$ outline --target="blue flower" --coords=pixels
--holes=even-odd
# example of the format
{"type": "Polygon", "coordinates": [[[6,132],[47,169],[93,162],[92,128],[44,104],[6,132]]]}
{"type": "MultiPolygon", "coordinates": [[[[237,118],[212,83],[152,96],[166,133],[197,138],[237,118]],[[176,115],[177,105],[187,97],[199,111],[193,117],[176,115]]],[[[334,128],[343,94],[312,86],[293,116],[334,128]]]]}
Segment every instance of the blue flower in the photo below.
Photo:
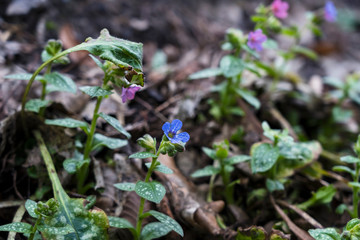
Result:
{"type": "Polygon", "coordinates": [[[176,119],[171,122],[172,123],[166,122],[162,127],[162,129],[167,137],[171,142],[172,143],[176,144],[177,143],[186,143],[190,138],[189,134],[185,132],[182,132],[178,134],[177,133],[181,128],[182,127],[182,123],[180,120],[176,119]]]}
{"type": "Polygon", "coordinates": [[[324,17],[326,21],[331,22],[335,22],[337,17],[337,10],[332,1],[327,1],[325,6],[324,13],[324,17]]]}

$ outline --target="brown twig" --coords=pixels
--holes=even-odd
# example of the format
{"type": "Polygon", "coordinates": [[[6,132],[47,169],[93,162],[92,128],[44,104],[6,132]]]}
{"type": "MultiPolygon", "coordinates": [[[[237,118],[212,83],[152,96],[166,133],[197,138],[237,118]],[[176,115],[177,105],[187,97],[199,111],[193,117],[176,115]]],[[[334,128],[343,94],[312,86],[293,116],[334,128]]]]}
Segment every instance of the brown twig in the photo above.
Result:
{"type": "Polygon", "coordinates": [[[272,195],[270,195],[270,200],[273,206],[278,213],[281,217],[286,223],[290,229],[299,239],[306,240],[314,240],[307,232],[300,228],[295,224],[291,221],[291,220],[281,208],[276,204],[274,199],[272,195]]]}
{"type": "Polygon", "coordinates": [[[308,214],[304,211],[295,206],[290,204],[285,201],[281,200],[276,200],[276,202],[285,207],[289,208],[295,212],[299,215],[309,223],[316,228],[323,228],[323,226],[308,214]]]}
{"type": "Polygon", "coordinates": [[[96,158],[92,156],[93,166],[94,176],[96,181],[95,190],[104,189],[105,189],[105,184],[104,179],[101,168],[100,163],[96,158]]]}

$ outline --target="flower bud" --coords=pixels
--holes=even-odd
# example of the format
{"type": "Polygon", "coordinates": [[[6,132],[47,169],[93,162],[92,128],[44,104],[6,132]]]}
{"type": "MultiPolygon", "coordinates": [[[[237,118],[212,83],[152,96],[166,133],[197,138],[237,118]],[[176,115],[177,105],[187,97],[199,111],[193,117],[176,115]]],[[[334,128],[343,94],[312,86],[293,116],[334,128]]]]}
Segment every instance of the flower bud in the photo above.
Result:
{"type": "Polygon", "coordinates": [[[137,140],[138,145],[139,145],[147,150],[146,151],[154,153],[156,152],[156,139],[151,137],[149,134],[145,134],[145,135],[137,140]]]}

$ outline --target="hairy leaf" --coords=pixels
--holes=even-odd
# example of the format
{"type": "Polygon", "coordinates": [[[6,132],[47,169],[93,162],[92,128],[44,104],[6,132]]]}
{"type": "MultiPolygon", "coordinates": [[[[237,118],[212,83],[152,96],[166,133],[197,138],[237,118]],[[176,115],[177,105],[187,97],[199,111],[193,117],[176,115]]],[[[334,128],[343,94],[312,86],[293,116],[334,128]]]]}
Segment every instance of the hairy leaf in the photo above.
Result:
{"type": "Polygon", "coordinates": [[[159,221],[164,224],[172,230],[178,233],[179,235],[183,237],[184,235],[183,230],[179,224],[172,218],[160,212],[154,210],[150,210],[148,213],[152,215],[154,217],[159,221]]]}
{"type": "Polygon", "coordinates": [[[163,198],[166,192],[166,191],[162,184],[156,181],[149,182],[139,181],[136,184],[135,188],[135,192],[140,196],[144,198],[149,201],[159,204],[160,202],[163,198]]]}
{"type": "Polygon", "coordinates": [[[64,75],[57,72],[51,72],[53,73],[46,74],[44,75],[44,79],[45,79],[47,83],[53,85],[53,86],[51,89],[51,91],[62,91],[67,92],[76,93],[77,89],[77,87],[75,83],[74,83],[72,79],[64,75]]]}
{"type": "Polygon", "coordinates": [[[26,103],[25,108],[28,111],[30,111],[38,113],[42,107],[46,107],[50,102],[49,100],[33,99],[31,99],[26,103]]]}
{"type": "Polygon", "coordinates": [[[143,240],[151,240],[157,238],[159,238],[168,234],[172,229],[167,226],[166,224],[159,222],[155,222],[147,224],[143,229],[142,228],[140,239],[143,240]]]}
{"type": "Polygon", "coordinates": [[[127,132],[116,118],[115,118],[103,113],[100,113],[99,116],[109,123],[112,126],[117,130],[128,138],[132,137],[131,136],[130,133],[127,132]]]}
{"type": "Polygon", "coordinates": [[[98,86],[84,86],[79,88],[81,91],[93,98],[93,97],[97,97],[101,96],[105,97],[112,94],[113,92],[106,90],[98,86]]]}

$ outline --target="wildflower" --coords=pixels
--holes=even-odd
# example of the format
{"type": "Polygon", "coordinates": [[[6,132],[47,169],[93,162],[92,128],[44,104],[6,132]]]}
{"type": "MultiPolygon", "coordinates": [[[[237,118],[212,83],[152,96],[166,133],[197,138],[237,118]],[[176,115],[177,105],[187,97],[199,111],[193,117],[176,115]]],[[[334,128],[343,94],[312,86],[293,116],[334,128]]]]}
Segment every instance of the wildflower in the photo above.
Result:
{"type": "Polygon", "coordinates": [[[135,94],[141,87],[134,85],[129,86],[131,87],[125,88],[123,86],[121,95],[122,101],[124,103],[128,100],[134,99],[135,95],[135,94]]]}
{"type": "Polygon", "coordinates": [[[182,127],[182,123],[180,120],[176,119],[171,122],[172,123],[166,122],[162,127],[162,129],[167,137],[171,142],[172,143],[176,144],[179,143],[186,143],[190,138],[189,134],[185,132],[182,132],[178,134],[177,133],[181,128],[182,127]]]}
{"type": "Polygon", "coordinates": [[[266,41],[267,39],[266,35],[263,34],[261,29],[257,29],[255,32],[251,32],[249,33],[247,45],[252,49],[255,49],[256,51],[260,51],[264,48],[262,48],[262,43],[266,41]]]}
{"type": "Polygon", "coordinates": [[[337,10],[332,1],[327,1],[325,6],[324,13],[324,17],[326,21],[331,22],[335,22],[337,17],[337,10]]]}
{"type": "Polygon", "coordinates": [[[272,4],[271,5],[271,9],[273,13],[277,18],[282,19],[286,18],[288,16],[288,12],[289,4],[287,2],[283,2],[280,0],[274,0],[272,4]]]}

